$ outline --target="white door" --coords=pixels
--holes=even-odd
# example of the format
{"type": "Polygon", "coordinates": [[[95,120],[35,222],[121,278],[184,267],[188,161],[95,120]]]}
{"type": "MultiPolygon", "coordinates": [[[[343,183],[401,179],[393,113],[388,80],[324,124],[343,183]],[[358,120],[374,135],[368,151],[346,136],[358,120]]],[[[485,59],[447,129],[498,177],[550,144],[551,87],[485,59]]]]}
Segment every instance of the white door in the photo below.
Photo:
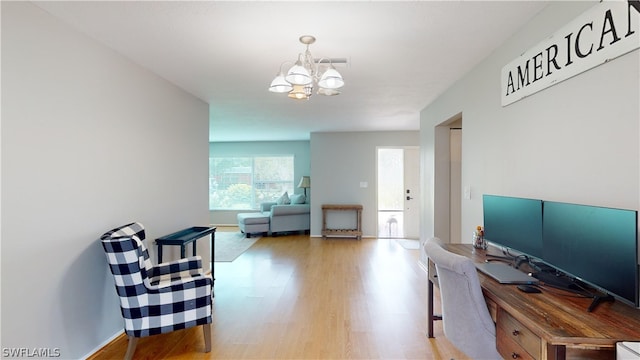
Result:
{"type": "Polygon", "coordinates": [[[420,196],[419,169],[420,159],[419,148],[404,148],[404,176],[405,192],[404,205],[405,209],[404,214],[404,230],[405,238],[419,239],[420,196]]]}
{"type": "Polygon", "coordinates": [[[377,174],[378,236],[385,238],[419,238],[419,215],[420,211],[419,176],[419,147],[398,147],[394,148],[387,147],[378,149],[377,158],[377,174]]]}

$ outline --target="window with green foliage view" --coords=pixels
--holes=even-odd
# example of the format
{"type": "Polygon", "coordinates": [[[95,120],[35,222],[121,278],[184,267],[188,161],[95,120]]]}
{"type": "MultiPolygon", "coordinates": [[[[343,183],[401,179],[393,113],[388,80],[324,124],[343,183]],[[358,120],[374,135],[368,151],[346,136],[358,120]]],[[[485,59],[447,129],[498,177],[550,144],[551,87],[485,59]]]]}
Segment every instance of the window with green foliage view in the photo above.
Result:
{"type": "Polygon", "coordinates": [[[255,156],[233,157],[210,157],[209,162],[209,206],[212,210],[235,209],[259,209],[260,203],[268,201],[274,201],[286,191],[293,195],[294,189],[294,158],[291,154],[284,156],[255,156]]]}

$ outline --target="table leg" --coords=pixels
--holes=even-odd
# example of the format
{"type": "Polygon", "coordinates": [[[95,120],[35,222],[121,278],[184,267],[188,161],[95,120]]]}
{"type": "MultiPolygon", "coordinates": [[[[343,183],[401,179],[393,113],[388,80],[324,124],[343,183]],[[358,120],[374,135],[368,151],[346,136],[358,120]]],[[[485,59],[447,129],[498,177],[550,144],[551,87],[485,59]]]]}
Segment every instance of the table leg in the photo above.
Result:
{"type": "Polygon", "coordinates": [[[434,321],[441,321],[443,316],[434,314],[434,300],[433,302],[434,294],[434,284],[429,278],[428,283],[427,299],[428,303],[427,308],[428,338],[434,338],[434,321]]]}
{"type": "Polygon", "coordinates": [[[158,263],[162,263],[162,256],[163,254],[162,249],[162,245],[158,244],[158,263]]]}
{"type": "Polygon", "coordinates": [[[184,244],[180,246],[181,258],[185,258],[185,246],[184,244]]]}
{"type": "Polygon", "coordinates": [[[434,318],[433,295],[433,282],[430,280],[428,280],[427,302],[428,302],[427,312],[428,330],[428,337],[430,338],[434,338],[434,318]]]}
{"type": "Polygon", "coordinates": [[[547,359],[554,360],[562,360],[566,359],[566,346],[562,345],[555,345],[547,344],[546,350],[547,354],[547,359]]]}
{"type": "Polygon", "coordinates": [[[197,242],[197,240],[194,240],[192,247],[192,255],[195,256],[196,256],[197,242]]]}
{"type": "Polygon", "coordinates": [[[211,265],[211,273],[213,281],[213,284],[215,284],[214,268],[214,264],[215,244],[215,229],[211,234],[211,255],[210,253],[211,259],[210,257],[211,265]]]}

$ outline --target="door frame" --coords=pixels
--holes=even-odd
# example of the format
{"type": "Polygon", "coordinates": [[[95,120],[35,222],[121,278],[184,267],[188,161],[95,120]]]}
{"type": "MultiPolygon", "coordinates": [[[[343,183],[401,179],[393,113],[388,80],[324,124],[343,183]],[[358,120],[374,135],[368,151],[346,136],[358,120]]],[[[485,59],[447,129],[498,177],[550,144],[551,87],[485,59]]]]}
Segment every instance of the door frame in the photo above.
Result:
{"type": "Polygon", "coordinates": [[[403,207],[402,212],[406,215],[406,198],[405,200],[407,186],[406,179],[406,161],[404,154],[407,149],[415,150],[417,152],[417,156],[414,162],[417,169],[415,172],[415,189],[412,195],[417,193],[417,197],[415,199],[415,203],[417,207],[417,211],[413,212],[414,218],[415,216],[414,223],[418,226],[415,230],[415,234],[411,237],[407,237],[407,233],[406,229],[407,221],[403,219],[403,237],[384,237],[387,238],[412,238],[419,239],[421,230],[420,227],[421,205],[422,203],[420,171],[421,166],[420,151],[420,146],[414,145],[400,145],[398,146],[376,146],[375,162],[376,184],[375,194],[376,194],[375,220],[376,228],[376,236],[380,238],[379,225],[379,193],[378,168],[379,164],[378,157],[380,149],[399,149],[403,150],[403,207]]]}
{"type": "MultiPolygon", "coordinates": [[[[462,216],[461,205],[459,214],[451,214],[452,207],[450,195],[451,191],[462,191],[462,189],[452,189],[451,173],[450,169],[451,163],[450,132],[450,128],[458,128],[463,129],[463,113],[458,113],[451,118],[438,125],[435,126],[434,141],[434,187],[432,192],[433,196],[433,235],[450,243],[461,243],[462,239],[453,239],[451,236],[451,216],[459,216],[462,224],[462,216]]],[[[463,169],[464,155],[459,166],[463,169]]],[[[464,130],[462,130],[462,138],[464,138],[464,130]]],[[[463,178],[462,172],[460,175],[463,178]]]]}

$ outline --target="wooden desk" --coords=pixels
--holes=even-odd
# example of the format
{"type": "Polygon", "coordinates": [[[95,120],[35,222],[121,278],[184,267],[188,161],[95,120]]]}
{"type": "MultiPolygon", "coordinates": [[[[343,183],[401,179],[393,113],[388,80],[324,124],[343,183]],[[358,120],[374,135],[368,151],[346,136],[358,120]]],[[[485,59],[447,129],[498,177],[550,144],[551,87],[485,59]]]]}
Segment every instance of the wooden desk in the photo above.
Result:
{"type": "MultiPolygon", "coordinates": [[[[478,272],[484,295],[492,317],[496,324],[497,349],[504,358],[535,359],[566,359],[567,349],[605,350],[612,353],[618,341],[640,341],[640,311],[619,301],[602,303],[591,313],[586,311],[591,302],[590,298],[576,297],[567,292],[551,288],[544,288],[542,293],[525,293],[517,289],[515,285],[502,285],[482,273],[478,272]]],[[[434,265],[429,260],[428,275],[428,336],[433,338],[433,321],[439,318],[433,314],[433,285],[438,283],[434,265]]],[[[447,250],[470,258],[475,262],[484,262],[486,251],[476,249],[476,254],[472,253],[472,246],[464,244],[447,244],[447,250]]],[[[488,249],[489,254],[496,250],[488,249]]]]}

